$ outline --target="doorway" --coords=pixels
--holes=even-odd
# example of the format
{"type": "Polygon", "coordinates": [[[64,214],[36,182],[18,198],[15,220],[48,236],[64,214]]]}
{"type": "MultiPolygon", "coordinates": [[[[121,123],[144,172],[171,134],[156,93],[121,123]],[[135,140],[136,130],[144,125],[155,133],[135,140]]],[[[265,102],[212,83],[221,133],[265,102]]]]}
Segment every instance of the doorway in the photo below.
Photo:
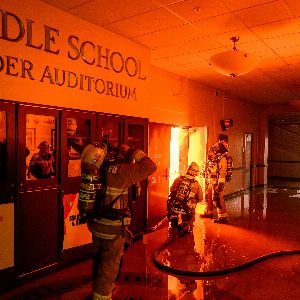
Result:
{"type": "MultiPolygon", "coordinates": [[[[204,165],[206,157],[207,131],[207,127],[178,127],[165,124],[155,123],[149,123],[149,130],[150,144],[149,153],[150,157],[154,160],[157,165],[157,171],[151,175],[150,182],[148,189],[149,193],[148,202],[148,224],[155,223],[155,221],[167,215],[166,204],[170,187],[175,179],[180,176],[186,174],[186,171],[190,163],[194,161],[198,164],[201,170],[204,165]]],[[[199,176],[196,178],[204,191],[204,180],[199,176]]]]}

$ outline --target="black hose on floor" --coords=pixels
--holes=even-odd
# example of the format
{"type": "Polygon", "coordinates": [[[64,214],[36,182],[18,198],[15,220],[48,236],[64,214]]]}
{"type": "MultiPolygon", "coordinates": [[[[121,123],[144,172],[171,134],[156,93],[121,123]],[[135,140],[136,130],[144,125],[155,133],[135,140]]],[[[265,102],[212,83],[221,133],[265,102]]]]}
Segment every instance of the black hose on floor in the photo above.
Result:
{"type": "Polygon", "coordinates": [[[181,276],[196,277],[196,278],[217,276],[231,273],[233,272],[242,270],[260,262],[261,262],[270,258],[287,255],[293,255],[300,254],[300,250],[284,250],[267,254],[254,259],[249,261],[242,264],[227,268],[217,270],[207,271],[192,271],[176,269],[166,265],[160,262],[157,258],[160,252],[165,248],[175,241],[179,237],[186,233],[186,229],[189,225],[188,223],[185,227],[172,238],[163,243],[163,244],[153,251],[152,256],[152,260],[154,265],[159,269],[173,275],[181,276]]]}

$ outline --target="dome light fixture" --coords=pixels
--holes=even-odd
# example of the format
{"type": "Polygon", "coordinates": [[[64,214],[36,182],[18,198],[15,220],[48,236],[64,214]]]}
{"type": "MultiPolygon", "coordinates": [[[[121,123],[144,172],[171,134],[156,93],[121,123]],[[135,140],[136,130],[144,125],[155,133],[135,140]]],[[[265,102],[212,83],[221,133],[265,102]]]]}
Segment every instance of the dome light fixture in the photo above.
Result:
{"type": "Polygon", "coordinates": [[[226,51],[214,55],[210,58],[209,63],[214,70],[224,75],[234,77],[242,75],[248,73],[257,67],[259,61],[259,57],[252,53],[247,53],[243,51],[239,51],[236,47],[236,42],[239,41],[239,37],[231,37],[230,40],[234,43],[233,50],[226,51]]]}

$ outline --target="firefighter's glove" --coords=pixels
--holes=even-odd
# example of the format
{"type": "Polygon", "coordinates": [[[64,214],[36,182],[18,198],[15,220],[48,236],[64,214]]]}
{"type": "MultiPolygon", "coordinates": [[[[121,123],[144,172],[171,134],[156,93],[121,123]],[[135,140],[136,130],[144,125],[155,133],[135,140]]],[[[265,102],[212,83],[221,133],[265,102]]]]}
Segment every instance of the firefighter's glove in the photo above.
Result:
{"type": "Polygon", "coordinates": [[[132,154],[132,159],[137,162],[141,161],[142,158],[143,160],[143,158],[148,156],[141,150],[135,150],[132,154]]]}
{"type": "Polygon", "coordinates": [[[224,182],[220,182],[222,183],[219,183],[217,187],[217,191],[220,192],[224,189],[225,185],[224,182]]]}
{"type": "Polygon", "coordinates": [[[134,151],[134,150],[127,145],[126,144],[123,144],[119,145],[118,149],[118,153],[124,157],[127,162],[132,162],[132,155],[134,151]]]}

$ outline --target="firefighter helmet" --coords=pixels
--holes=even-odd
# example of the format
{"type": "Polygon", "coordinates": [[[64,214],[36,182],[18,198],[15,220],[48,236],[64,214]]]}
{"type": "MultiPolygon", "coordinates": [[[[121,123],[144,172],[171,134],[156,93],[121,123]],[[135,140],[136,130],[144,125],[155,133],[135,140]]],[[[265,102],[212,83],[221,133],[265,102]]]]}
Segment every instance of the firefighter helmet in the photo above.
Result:
{"type": "Polygon", "coordinates": [[[210,147],[208,153],[208,160],[214,162],[220,160],[222,156],[228,152],[229,146],[227,141],[223,140],[210,147]]]}
{"type": "Polygon", "coordinates": [[[193,176],[198,176],[199,174],[200,169],[199,168],[198,164],[196,162],[192,162],[188,168],[187,170],[187,174],[193,176]]]}

